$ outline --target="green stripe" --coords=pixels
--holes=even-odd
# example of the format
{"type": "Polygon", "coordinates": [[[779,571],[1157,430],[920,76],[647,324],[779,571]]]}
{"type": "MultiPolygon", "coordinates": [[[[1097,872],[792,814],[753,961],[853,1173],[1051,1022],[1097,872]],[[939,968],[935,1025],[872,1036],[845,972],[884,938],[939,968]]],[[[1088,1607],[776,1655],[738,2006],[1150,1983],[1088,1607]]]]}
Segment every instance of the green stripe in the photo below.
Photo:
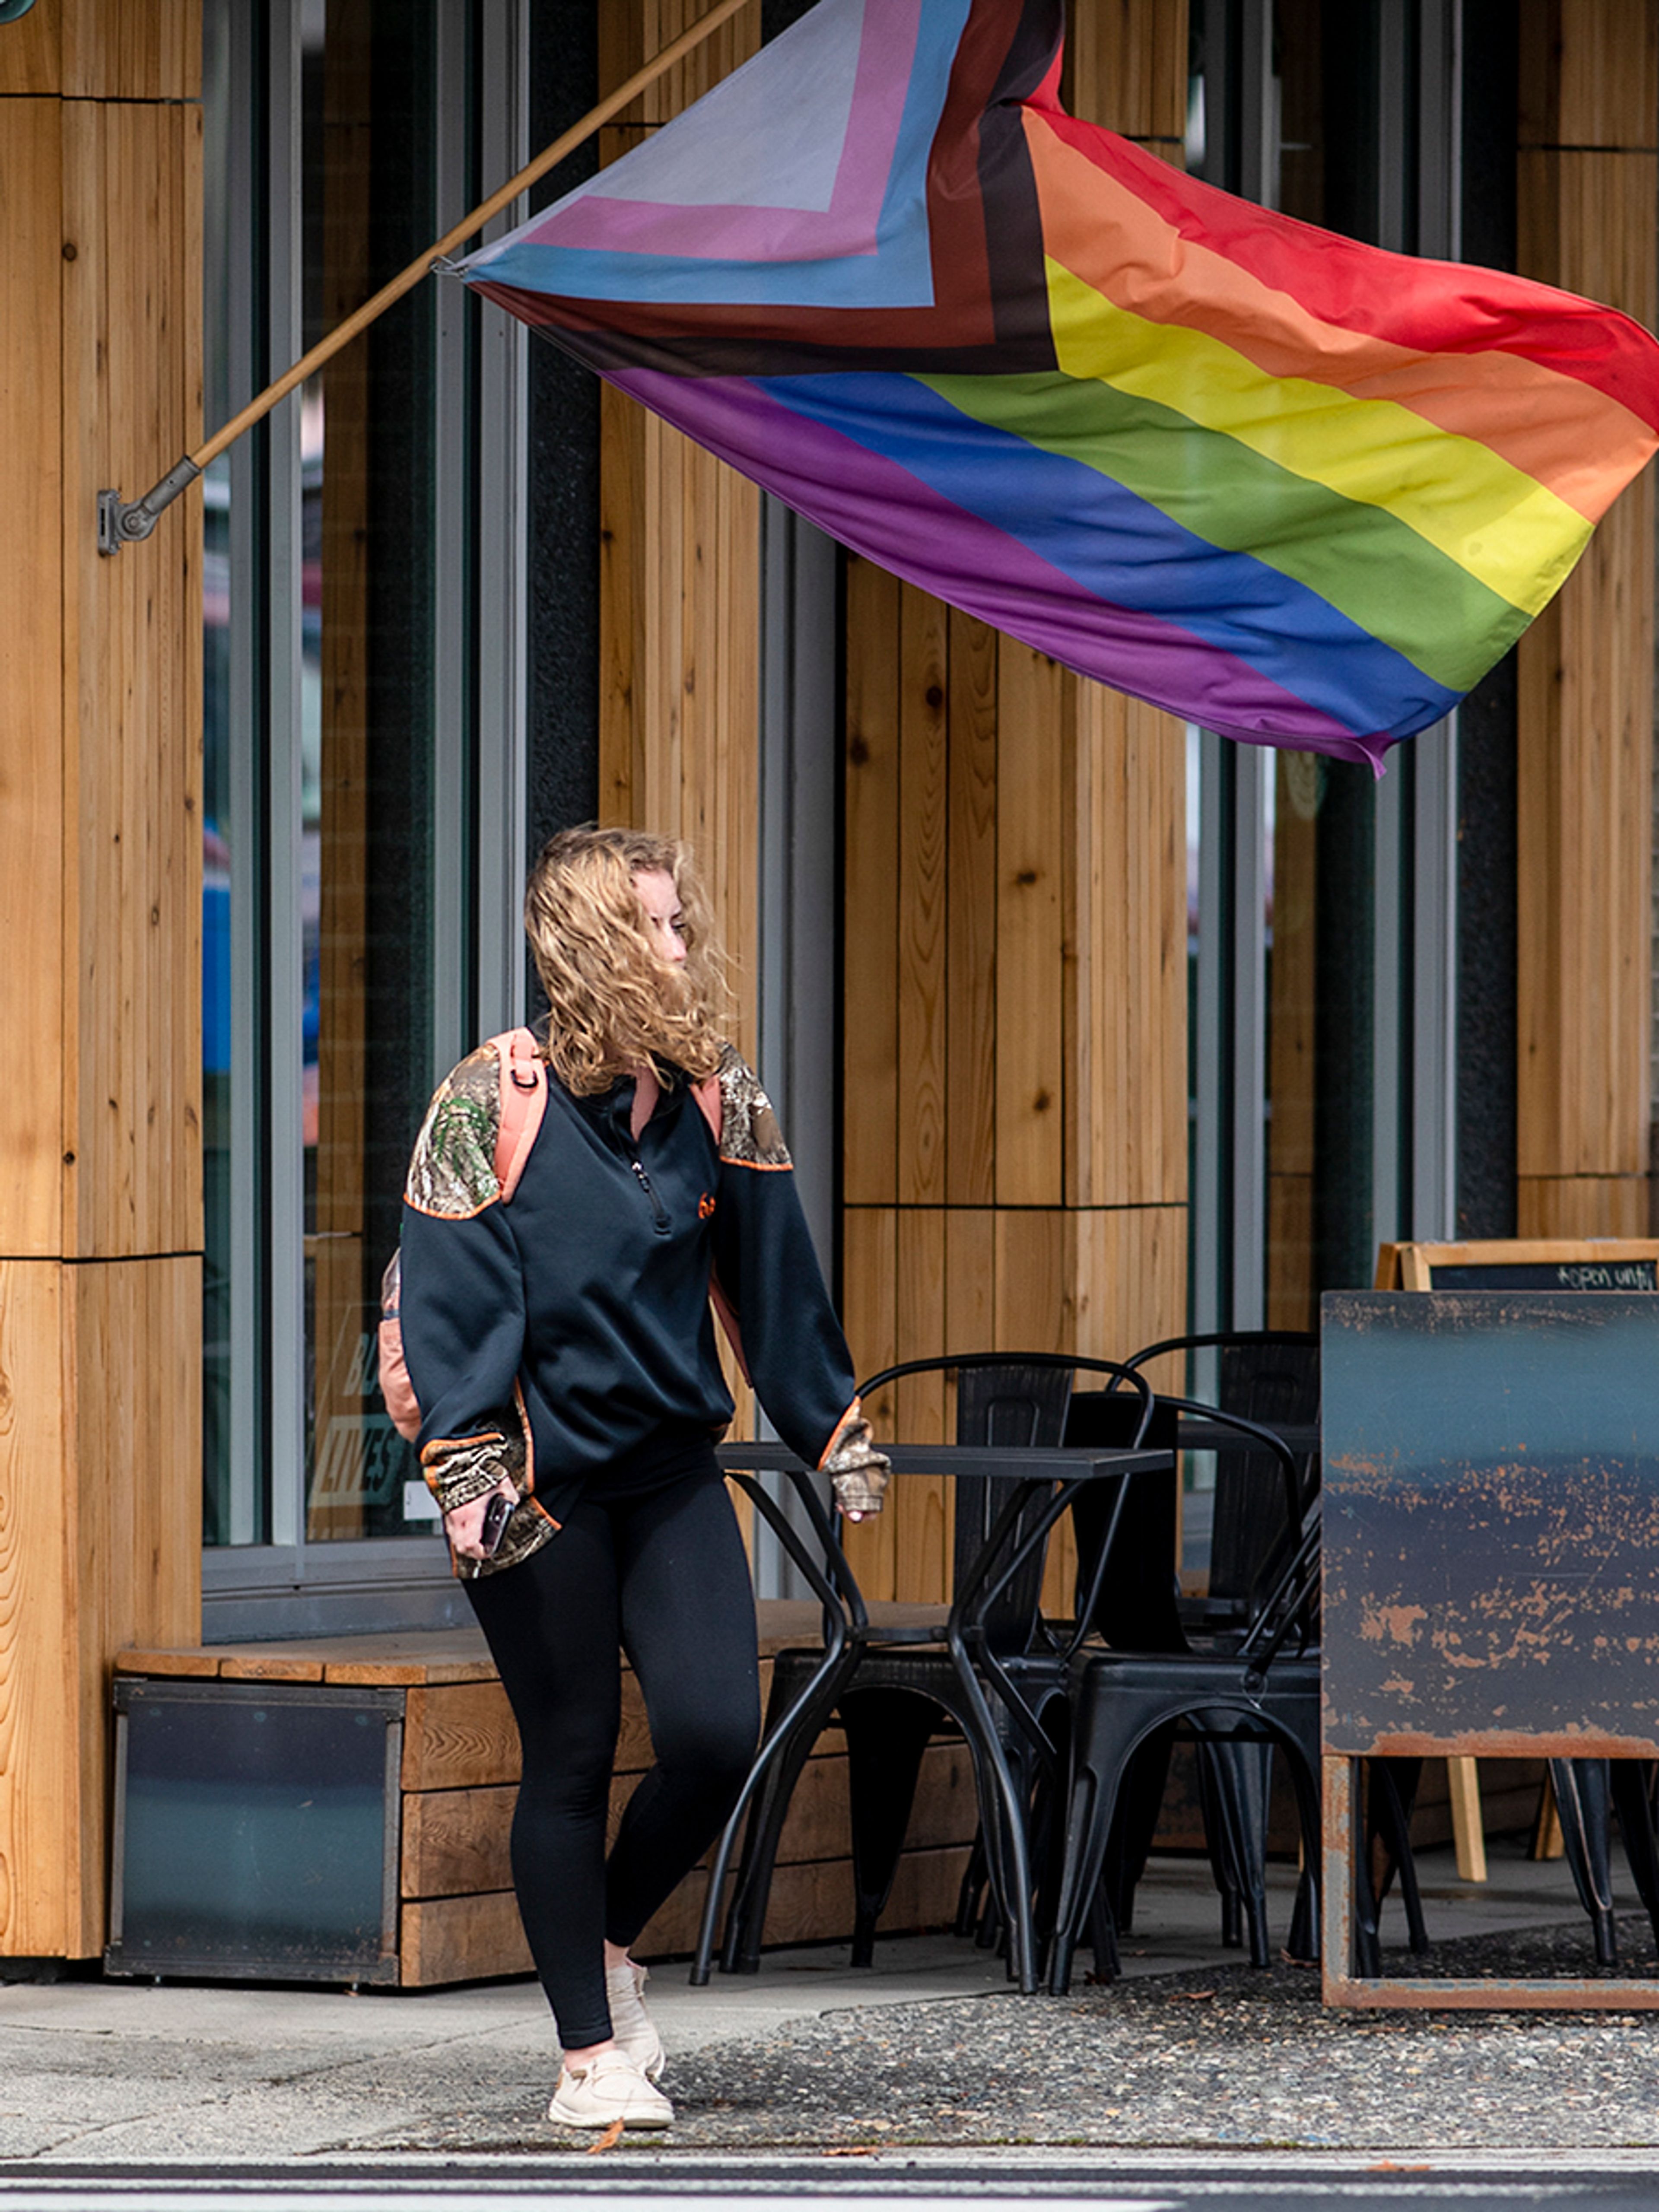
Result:
{"type": "Polygon", "coordinates": [[[1469,690],[1491,664],[1493,638],[1510,639],[1527,621],[1510,603],[1387,511],[1367,502],[1352,501],[1158,402],[1127,395],[1104,383],[1041,372],[1011,376],[919,376],[915,379],[966,416],[1086,466],[1146,500],[1183,528],[1215,547],[1249,556],[1305,586],[1449,690],[1469,690]]]}

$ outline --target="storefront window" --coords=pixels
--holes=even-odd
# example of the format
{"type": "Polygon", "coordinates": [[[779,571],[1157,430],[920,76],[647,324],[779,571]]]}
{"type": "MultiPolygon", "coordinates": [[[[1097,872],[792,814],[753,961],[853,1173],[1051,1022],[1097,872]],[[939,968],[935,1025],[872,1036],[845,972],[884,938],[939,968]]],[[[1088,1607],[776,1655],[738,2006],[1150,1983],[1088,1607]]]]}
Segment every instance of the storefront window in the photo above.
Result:
{"type": "MultiPolygon", "coordinates": [[[[276,1547],[297,1582],[304,1547],[431,1534],[434,1516],[411,1449],[394,1432],[379,1389],[375,1357],[380,1274],[398,1237],[402,1166],[431,1085],[472,1017],[463,986],[471,959],[465,833],[476,780],[477,734],[454,683],[440,739],[441,670],[464,666],[470,635],[465,498],[437,512],[468,441],[467,327],[427,284],[397,306],[210,471],[206,484],[204,1054],[207,1186],[204,1540],[210,1547],[276,1547]]],[[[427,246],[464,191],[473,9],[431,0],[275,0],[268,11],[204,0],[207,416],[211,428],[427,246]],[[440,154],[451,169],[441,219],[440,154]]]]}

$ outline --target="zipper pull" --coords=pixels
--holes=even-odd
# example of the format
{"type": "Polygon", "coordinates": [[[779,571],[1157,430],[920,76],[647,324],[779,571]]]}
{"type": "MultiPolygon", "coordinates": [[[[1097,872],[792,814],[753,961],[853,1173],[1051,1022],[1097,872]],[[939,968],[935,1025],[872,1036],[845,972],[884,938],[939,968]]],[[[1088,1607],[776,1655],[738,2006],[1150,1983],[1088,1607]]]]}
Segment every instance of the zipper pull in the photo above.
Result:
{"type": "Polygon", "coordinates": [[[659,1200],[650,1179],[641,1161],[635,1158],[629,1164],[653,1210],[654,1224],[659,1233],[667,1233],[670,1225],[667,1214],[659,1200]]]}

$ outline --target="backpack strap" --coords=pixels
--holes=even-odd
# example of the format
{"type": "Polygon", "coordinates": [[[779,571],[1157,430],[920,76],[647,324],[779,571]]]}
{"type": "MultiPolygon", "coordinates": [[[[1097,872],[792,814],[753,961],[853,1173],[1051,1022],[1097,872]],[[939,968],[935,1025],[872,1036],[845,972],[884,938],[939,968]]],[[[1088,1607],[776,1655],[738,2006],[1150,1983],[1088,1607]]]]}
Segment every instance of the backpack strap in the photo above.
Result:
{"type": "Polygon", "coordinates": [[[547,1068],[531,1030],[522,1026],[489,1039],[499,1059],[500,1112],[494,1165],[502,1204],[510,1201],[540,1128],[547,1100],[547,1068]]]}
{"type": "Polygon", "coordinates": [[[692,1093],[713,1136],[718,1152],[721,1143],[723,1133],[723,1094],[719,1073],[714,1073],[693,1084],[692,1093]]]}

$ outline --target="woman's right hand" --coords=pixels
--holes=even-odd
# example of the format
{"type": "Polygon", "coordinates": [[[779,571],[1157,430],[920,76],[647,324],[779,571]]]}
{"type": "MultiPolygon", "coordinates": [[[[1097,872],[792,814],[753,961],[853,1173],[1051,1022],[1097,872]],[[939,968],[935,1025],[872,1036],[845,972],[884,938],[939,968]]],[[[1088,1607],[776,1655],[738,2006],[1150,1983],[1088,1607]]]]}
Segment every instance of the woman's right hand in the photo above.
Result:
{"type": "MultiPolygon", "coordinates": [[[[487,1492],[444,1516],[444,1526],[451,1547],[457,1557],[476,1559],[487,1558],[481,1539],[485,1512],[493,1492],[487,1492]]],[[[495,1488],[517,1504],[520,1494],[509,1478],[503,1477],[495,1488]]]]}

